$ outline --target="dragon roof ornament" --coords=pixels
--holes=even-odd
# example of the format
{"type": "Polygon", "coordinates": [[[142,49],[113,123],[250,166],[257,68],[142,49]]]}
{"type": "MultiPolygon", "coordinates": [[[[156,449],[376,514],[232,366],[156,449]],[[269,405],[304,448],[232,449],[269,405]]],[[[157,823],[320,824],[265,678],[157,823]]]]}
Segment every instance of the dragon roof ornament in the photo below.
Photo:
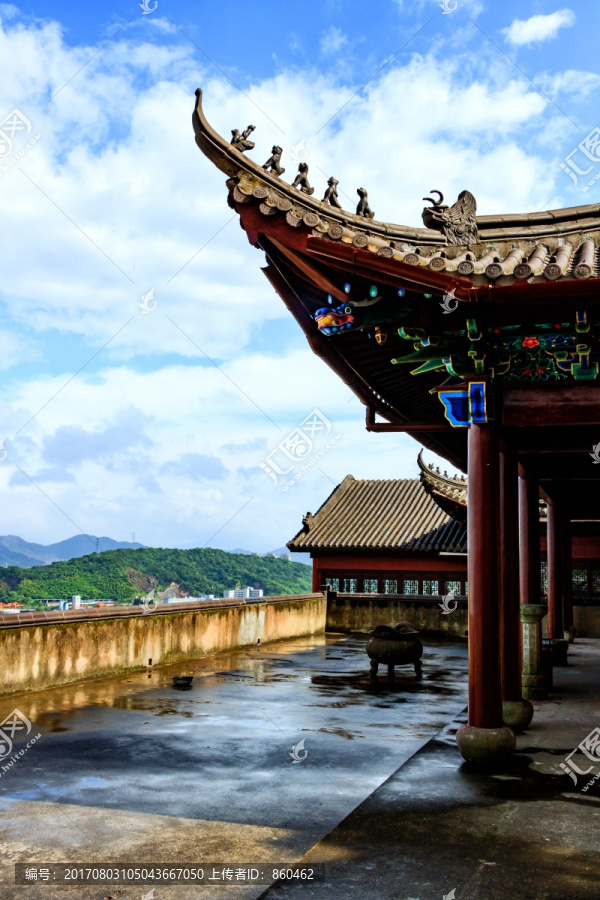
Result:
{"type": "Polygon", "coordinates": [[[440,191],[432,190],[431,194],[437,194],[439,198],[437,202],[431,197],[424,197],[423,201],[429,201],[432,205],[423,209],[422,217],[425,227],[441,232],[449,244],[464,246],[478,243],[478,235],[476,217],[477,204],[474,195],[465,189],[460,193],[456,203],[449,207],[443,204],[444,197],[440,191]]]}

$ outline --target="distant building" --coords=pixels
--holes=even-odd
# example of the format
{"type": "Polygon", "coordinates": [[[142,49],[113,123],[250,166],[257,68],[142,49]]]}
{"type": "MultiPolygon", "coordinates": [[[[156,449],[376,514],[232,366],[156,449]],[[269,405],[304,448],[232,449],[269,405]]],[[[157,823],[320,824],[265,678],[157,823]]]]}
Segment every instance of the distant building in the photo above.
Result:
{"type": "Polygon", "coordinates": [[[215,598],[213,593],[208,595],[180,597],[167,597],[162,600],[163,604],[195,603],[213,601],[215,598]]]}
{"type": "Polygon", "coordinates": [[[9,608],[5,607],[0,610],[0,614],[13,614],[33,612],[38,611],[34,608],[25,607],[15,608],[9,608]]]}
{"type": "Polygon", "coordinates": [[[111,599],[102,598],[100,599],[81,600],[80,607],[111,606],[115,605],[115,601],[111,599]]]}
{"type": "Polygon", "coordinates": [[[93,607],[97,607],[114,606],[116,602],[112,599],[97,599],[81,600],[80,595],[75,595],[69,600],[48,601],[48,603],[55,606],[58,605],[58,609],[61,611],[72,609],[81,609],[93,607]]]}
{"type": "Polygon", "coordinates": [[[264,595],[262,589],[255,589],[248,587],[241,589],[229,590],[223,592],[223,598],[228,599],[242,599],[246,600],[251,599],[262,599],[264,595]]]}
{"type": "Polygon", "coordinates": [[[0,602],[0,614],[10,614],[19,613],[24,611],[22,605],[15,602],[6,603],[0,602]]]}
{"type": "Polygon", "coordinates": [[[291,561],[292,559],[292,557],[290,553],[284,553],[280,554],[279,558],[287,561],[291,561]]]}

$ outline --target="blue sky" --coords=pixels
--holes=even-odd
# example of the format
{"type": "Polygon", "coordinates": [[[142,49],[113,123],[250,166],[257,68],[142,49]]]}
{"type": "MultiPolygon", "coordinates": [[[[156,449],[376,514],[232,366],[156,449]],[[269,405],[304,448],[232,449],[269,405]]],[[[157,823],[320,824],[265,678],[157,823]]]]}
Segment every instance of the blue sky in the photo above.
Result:
{"type": "Polygon", "coordinates": [[[253,158],[264,162],[274,141],[283,145],[287,172],[295,172],[294,147],[305,154],[318,192],[332,172],[339,178],[343,201],[364,183],[378,218],[418,226],[423,195],[438,187],[450,199],[466,187],[476,195],[480,214],[524,211],[600,202],[599,168],[577,150],[573,162],[593,166],[589,176],[568,177],[564,162],[599,122],[600,75],[593,45],[600,13],[586,3],[512,3],[448,0],[446,14],[437,0],[379,0],[375,6],[349,0],[267,5],[254,2],[187,3],[162,1],[146,16],[137,2],[74,5],[64,2],[0,5],[0,121],[18,111],[13,147],[0,143],[0,205],[3,253],[0,286],[0,434],[7,457],[0,463],[0,533],[17,533],[30,540],[50,543],[80,530],[161,546],[216,546],[264,551],[282,545],[348,472],[362,478],[414,476],[418,444],[402,435],[367,435],[362,406],[308,348],[299,330],[261,273],[262,255],[250,247],[226,203],[224,177],[197,151],[190,126],[194,89],[203,86],[207,116],[221,133],[255,123],[253,158]],[[310,456],[324,451],[291,487],[266,472],[274,462],[283,468],[280,446],[317,408],[321,416],[310,456]]]}

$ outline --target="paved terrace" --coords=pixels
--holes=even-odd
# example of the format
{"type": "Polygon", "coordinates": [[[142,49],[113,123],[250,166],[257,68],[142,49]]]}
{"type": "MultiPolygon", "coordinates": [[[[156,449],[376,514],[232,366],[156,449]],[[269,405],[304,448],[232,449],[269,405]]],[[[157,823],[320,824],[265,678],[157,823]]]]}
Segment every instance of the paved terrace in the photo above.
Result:
{"type": "MultiPolygon", "coordinates": [[[[14,886],[14,864],[117,862],[151,865],[159,863],[291,863],[303,856],[465,708],[466,698],[466,643],[425,640],[424,679],[416,682],[412,667],[399,669],[395,686],[389,688],[382,673],[377,687],[370,683],[364,636],[320,635],[248,648],[173,666],[0,699],[0,721],[16,707],[34,723],[32,734],[43,736],[0,777],[0,898],[59,897],[137,900],[152,887],[53,887],[42,884],[14,886]],[[172,675],[190,673],[196,676],[191,691],[173,689],[172,675]],[[291,748],[303,739],[307,756],[302,763],[292,763],[291,748]]],[[[216,897],[221,889],[210,886],[156,887],[154,900],[216,897]]],[[[266,887],[228,887],[227,898],[257,898],[266,887]]],[[[27,739],[16,742],[15,752],[25,746],[27,739]]]]}
{"type": "Polygon", "coordinates": [[[535,703],[535,716],[529,731],[517,739],[517,753],[509,766],[482,773],[470,771],[457,749],[454,737],[458,725],[467,718],[460,716],[419,751],[308,854],[305,863],[325,873],[325,882],[315,887],[273,887],[264,893],[265,900],[359,899],[364,900],[440,900],[447,895],[460,900],[593,900],[600,898],[600,781],[586,792],[581,790],[600,770],[599,745],[595,746],[596,764],[580,752],[573,759],[582,771],[593,768],[588,777],[579,777],[577,787],[559,766],[589,733],[600,726],[600,640],[577,640],[569,652],[570,667],[554,669],[554,688],[548,701],[535,703]]]}
{"type": "MultiPolygon", "coordinates": [[[[465,644],[427,642],[425,678],[417,683],[409,669],[398,671],[397,685],[372,687],[367,677],[363,638],[320,635],[207,658],[189,664],[4,699],[0,708],[2,717],[18,705],[43,736],[0,780],[0,898],[69,896],[137,900],[151,888],[14,886],[13,863],[132,861],[136,864],[179,861],[281,863],[303,859],[325,878],[316,886],[228,887],[227,898],[368,900],[440,900],[454,889],[456,900],[593,900],[600,896],[598,840],[600,792],[595,786],[585,793],[560,771],[559,763],[600,723],[600,641],[580,640],[570,649],[568,669],[555,669],[552,699],[538,704],[532,728],[518,739],[518,753],[509,767],[482,773],[469,772],[453,741],[464,710],[465,644]],[[171,688],[171,675],[194,671],[195,686],[186,693],[171,688]],[[308,757],[293,765],[289,752],[304,737],[308,757]]],[[[156,887],[155,900],[220,897],[218,887],[156,887]]],[[[575,759],[582,770],[593,764],[580,753],[575,759]]]]}

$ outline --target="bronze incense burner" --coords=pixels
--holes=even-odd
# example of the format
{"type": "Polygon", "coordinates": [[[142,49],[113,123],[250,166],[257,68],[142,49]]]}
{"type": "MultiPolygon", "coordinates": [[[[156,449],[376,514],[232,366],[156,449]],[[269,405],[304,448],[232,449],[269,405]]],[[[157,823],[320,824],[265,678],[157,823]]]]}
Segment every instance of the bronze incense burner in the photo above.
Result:
{"type": "Polygon", "coordinates": [[[408,623],[402,622],[394,627],[383,625],[378,626],[374,629],[366,646],[367,653],[371,660],[370,672],[371,678],[377,679],[379,663],[386,664],[388,668],[388,680],[393,681],[395,676],[394,669],[395,665],[414,665],[416,677],[420,678],[422,674],[421,658],[423,653],[423,646],[417,636],[419,632],[408,623]]]}

